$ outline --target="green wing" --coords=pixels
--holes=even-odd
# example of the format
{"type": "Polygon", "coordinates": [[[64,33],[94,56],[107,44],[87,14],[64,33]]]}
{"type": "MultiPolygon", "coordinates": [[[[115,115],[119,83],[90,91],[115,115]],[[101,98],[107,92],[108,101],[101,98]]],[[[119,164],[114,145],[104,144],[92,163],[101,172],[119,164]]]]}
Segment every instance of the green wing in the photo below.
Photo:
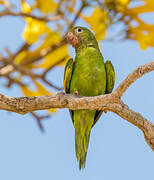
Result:
{"type": "MultiPolygon", "coordinates": [[[[70,93],[70,86],[73,70],[74,66],[74,62],[72,58],[68,60],[65,67],[64,76],[64,89],[66,93],[70,93]]],[[[74,124],[73,117],[73,111],[71,110],[69,110],[73,124],[74,124]]]]}
{"type": "MultiPolygon", "coordinates": [[[[115,82],[115,74],[113,66],[111,62],[112,61],[106,61],[105,65],[106,73],[106,90],[105,94],[108,94],[112,92],[115,82]]],[[[96,112],[93,125],[94,126],[100,117],[103,111],[96,111],[96,112]]]]}
{"type": "Polygon", "coordinates": [[[64,76],[64,89],[66,93],[69,93],[70,91],[70,85],[73,69],[73,67],[74,63],[72,58],[70,59],[69,59],[65,67],[64,76]]]}
{"type": "Polygon", "coordinates": [[[111,93],[114,87],[115,81],[115,74],[113,66],[111,62],[112,61],[106,61],[105,65],[106,73],[106,83],[107,81],[106,86],[106,90],[105,94],[107,94],[111,93]]]}

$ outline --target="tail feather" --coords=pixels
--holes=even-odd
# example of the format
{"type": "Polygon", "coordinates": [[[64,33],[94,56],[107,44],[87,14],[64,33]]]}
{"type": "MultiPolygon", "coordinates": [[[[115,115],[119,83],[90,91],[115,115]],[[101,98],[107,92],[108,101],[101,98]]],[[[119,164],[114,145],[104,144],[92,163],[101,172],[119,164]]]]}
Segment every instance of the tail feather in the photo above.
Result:
{"type": "Polygon", "coordinates": [[[91,130],[94,120],[95,112],[97,111],[93,110],[89,111],[90,110],[75,110],[73,113],[74,124],[75,130],[75,143],[76,155],[77,159],[79,162],[79,168],[80,170],[85,167],[86,157],[88,149],[90,134],[91,130]]]}
{"type": "Polygon", "coordinates": [[[79,170],[83,169],[84,167],[85,169],[85,165],[87,152],[86,152],[84,157],[81,159],[80,158],[79,165],[79,170]]]}
{"type": "Polygon", "coordinates": [[[81,133],[79,130],[78,132],[76,131],[75,135],[75,139],[76,155],[77,159],[79,162],[79,168],[80,170],[86,167],[85,166],[86,159],[88,148],[89,143],[90,131],[89,133],[85,132],[81,134],[81,133]]]}

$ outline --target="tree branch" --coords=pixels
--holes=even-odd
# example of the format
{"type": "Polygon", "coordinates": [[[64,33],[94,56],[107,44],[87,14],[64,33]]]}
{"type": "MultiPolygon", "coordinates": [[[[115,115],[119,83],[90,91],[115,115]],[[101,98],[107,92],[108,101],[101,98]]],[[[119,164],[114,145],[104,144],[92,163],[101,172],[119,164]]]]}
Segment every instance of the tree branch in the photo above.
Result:
{"type": "Polygon", "coordinates": [[[58,15],[54,17],[40,16],[36,16],[32,14],[28,13],[20,12],[9,11],[11,10],[7,9],[1,12],[0,13],[0,17],[7,16],[12,16],[19,17],[17,16],[24,17],[28,17],[38,20],[47,22],[56,21],[62,18],[62,16],[58,15]]]}
{"type": "Polygon", "coordinates": [[[154,152],[154,125],[140,114],[136,112],[135,112],[132,110],[126,105],[121,101],[122,102],[117,105],[119,106],[114,106],[114,108],[110,109],[110,110],[118,115],[124,119],[131,123],[137,127],[141,130],[143,131],[145,139],[147,143],[151,148],[154,152]]]}
{"type": "Polygon", "coordinates": [[[31,112],[39,110],[43,110],[53,108],[68,108],[73,110],[78,109],[90,109],[90,110],[94,109],[101,110],[110,111],[115,113],[124,119],[128,121],[139,128],[139,129],[143,131],[145,138],[146,141],[153,151],[154,149],[154,125],[140,114],[132,110],[126,105],[122,102],[121,97],[123,94],[132,83],[139,78],[145,74],[154,70],[154,62],[153,62],[146,64],[137,68],[131,73],[127,76],[127,77],[117,88],[113,93],[104,95],[90,97],[86,97],[78,96],[70,94],[60,93],[53,95],[37,96],[39,97],[33,96],[35,97],[23,97],[15,98],[3,95],[0,95],[0,109],[15,112],[20,114],[24,114],[28,112],[31,112]]]}
{"type": "MultiPolygon", "coordinates": [[[[31,71],[26,67],[21,66],[20,64],[18,65],[14,63],[14,58],[16,55],[11,53],[8,48],[5,48],[6,51],[8,55],[8,58],[1,58],[1,62],[2,60],[3,62],[6,66],[2,67],[0,70],[0,76],[4,76],[5,77],[6,75],[9,80],[11,79],[10,83],[11,82],[12,83],[16,81],[12,81],[14,79],[10,78],[9,73],[14,72],[12,71],[17,71],[24,75],[26,75],[32,78],[33,79],[39,79],[43,81],[45,83],[51,87],[57,89],[55,90],[60,90],[64,89],[56,86],[52,83],[47,80],[45,76],[46,74],[47,73],[39,74],[34,73],[31,71]]],[[[19,52],[26,46],[24,45],[17,51],[19,52]]],[[[18,80],[18,84],[20,83],[21,86],[22,82],[19,81],[18,80]]],[[[47,71],[49,70],[45,71],[45,72],[49,72],[47,71]]]]}
{"type": "Polygon", "coordinates": [[[137,79],[141,77],[145,74],[150,72],[154,70],[154,61],[149,63],[148,63],[144,65],[140,66],[133,71],[133,72],[129,74],[126,78],[117,88],[114,93],[115,94],[120,98],[129,87],[132,83],[134,83],[137,79]]]}
{"type": "Polygon", "coordinates": [[[42,123],[41,123],[43,119],[46,119],[50,117],[50,115],[48,114],[43,116],[39,116],[39,115],[33,112],[31,112],[31,114],[36,120],[39,127],[42,132],[45,132],[44,127],[43,129],[42,123]]]}

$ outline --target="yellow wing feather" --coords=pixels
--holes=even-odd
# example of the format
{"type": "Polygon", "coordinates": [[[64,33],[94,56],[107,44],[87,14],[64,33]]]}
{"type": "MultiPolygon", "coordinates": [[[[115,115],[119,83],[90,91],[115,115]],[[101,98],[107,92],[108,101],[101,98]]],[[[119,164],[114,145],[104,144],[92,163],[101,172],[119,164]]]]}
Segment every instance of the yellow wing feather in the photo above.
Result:
{"type": "Polygon", "coordinates": [[[69,59],[65,67],[64,78],[64,89],[66,93],[69,93],[69,89],[72,75],[74,62],[73,61],[72,57],[71,59],[69,59]]]}

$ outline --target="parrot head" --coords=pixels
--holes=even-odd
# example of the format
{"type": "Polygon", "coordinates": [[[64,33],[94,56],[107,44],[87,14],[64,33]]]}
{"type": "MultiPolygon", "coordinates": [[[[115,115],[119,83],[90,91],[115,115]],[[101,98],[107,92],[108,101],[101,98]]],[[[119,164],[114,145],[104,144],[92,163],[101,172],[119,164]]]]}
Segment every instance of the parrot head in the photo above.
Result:
{"type": "Polygon", "coordinates": [[[84,27],[79,26],[75,26],[77,27],[74,27],[68,32],[66,36],[67,42],[73,46],[73,47],[77,48],[84,47],[82,46],[86,47],[91,46],[98,47],[98,44],[94,35],[90,30],[84,27]]]}

